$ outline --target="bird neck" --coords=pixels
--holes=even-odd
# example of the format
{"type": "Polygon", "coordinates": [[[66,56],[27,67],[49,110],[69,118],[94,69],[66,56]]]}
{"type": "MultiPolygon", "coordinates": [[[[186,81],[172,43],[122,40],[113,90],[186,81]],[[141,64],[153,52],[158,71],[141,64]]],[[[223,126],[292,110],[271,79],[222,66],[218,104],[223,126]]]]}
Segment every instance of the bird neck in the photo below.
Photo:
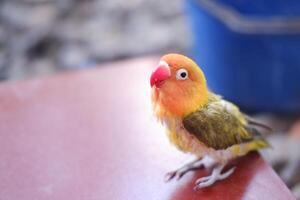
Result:
{"type": "Polygon", "coordinates": [[[198,88],[192,91],[190,91],[172,98],[170,98],[170,95],[162,93],[158,91],[153,91],[152,96],[152,101],[153,103],[156,116],[159,118],[173,117],[182,118],[191,113],[199,109],[207,104],[209,100],[209,94],[210,94],[205,85],[204,84],[203,88],[198,88]]]}

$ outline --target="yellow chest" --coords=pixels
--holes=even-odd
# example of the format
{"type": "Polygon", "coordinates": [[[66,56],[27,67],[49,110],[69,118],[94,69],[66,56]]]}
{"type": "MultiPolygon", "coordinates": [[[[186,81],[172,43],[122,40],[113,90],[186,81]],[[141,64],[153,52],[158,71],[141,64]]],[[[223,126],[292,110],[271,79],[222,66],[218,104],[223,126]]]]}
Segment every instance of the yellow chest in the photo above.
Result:
{"type": "Polygon", "coordinates": [[[166,124],[167,131],[167,135],[169,139],[169,141],[173,144],[180,150],[184,152],[188,152],[202,157],[204,155],[209,151],[209,148],[207,147],[202,143],[194,136],[187,132],[182,125],[181,121],[179,120],[169,120],[165,119],[163,124],[166,124]]]}
{"type": "Polygon", "coordinates": [[[178,133],[175,131],[171,131],[167,130],[167,135],[169,139],[169,141],[179,149],[182,151],[186,152],[190,152],[190,147],[189,143],[192,142],[188,140],[193,140],[187,136],[183,134],[178,133]]]}

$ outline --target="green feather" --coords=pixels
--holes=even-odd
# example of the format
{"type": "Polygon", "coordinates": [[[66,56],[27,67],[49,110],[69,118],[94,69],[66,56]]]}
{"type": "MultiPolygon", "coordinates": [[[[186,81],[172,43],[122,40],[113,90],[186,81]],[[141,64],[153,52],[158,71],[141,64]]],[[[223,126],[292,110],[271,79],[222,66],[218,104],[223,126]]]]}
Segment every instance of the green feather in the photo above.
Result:
{"type": "Polygon", "coordinates": [[[207,146],[213,148],[217,150],[221,149],[225,149],[236,144],[240,144],[250,142],[254,140],[261,139],[259,140],[264,141],[260,134],[257,134],[258,131],[252,127],[250,128],[248,125],[247,119],[245,117],[234,104],[231,103],[224,100],[220,97],[211,93],[208,104],[200,109],[186,116],[183,120],[183,124],[185,128],[189,133],[193,134],[196,138],[207,146]]]}

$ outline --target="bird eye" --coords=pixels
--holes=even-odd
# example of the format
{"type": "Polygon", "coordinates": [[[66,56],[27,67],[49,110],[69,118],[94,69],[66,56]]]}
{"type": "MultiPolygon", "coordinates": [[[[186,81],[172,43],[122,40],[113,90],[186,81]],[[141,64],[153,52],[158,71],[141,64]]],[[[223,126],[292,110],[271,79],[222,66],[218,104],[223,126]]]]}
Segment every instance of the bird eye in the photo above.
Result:
{"type": "Polygon", "coordinates": [[[182,69],[177,70],[176,75],[176,79],[179,80],[184,80],[188,78],[188,71],[186,69],[180,68],[182,69]]]}

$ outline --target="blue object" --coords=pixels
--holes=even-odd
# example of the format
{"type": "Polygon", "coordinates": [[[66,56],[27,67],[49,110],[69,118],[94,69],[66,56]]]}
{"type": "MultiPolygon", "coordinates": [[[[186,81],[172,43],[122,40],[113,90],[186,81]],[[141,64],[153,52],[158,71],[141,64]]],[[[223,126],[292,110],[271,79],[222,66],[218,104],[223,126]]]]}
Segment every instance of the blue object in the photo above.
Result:
{"type": "Polygon", "coordinates": [[[263,111],[295,113],[300,111],[300,1],[296,0],[266,0],[262,1],[244,0],[186,0],[186,11],[191,25],[194,41],[193,47],[191,52],[192,56],[201,67],[206,75],[209,87],[215,92],[223,95],[225,99],[232,101],[248,111],[263,111]]]}

